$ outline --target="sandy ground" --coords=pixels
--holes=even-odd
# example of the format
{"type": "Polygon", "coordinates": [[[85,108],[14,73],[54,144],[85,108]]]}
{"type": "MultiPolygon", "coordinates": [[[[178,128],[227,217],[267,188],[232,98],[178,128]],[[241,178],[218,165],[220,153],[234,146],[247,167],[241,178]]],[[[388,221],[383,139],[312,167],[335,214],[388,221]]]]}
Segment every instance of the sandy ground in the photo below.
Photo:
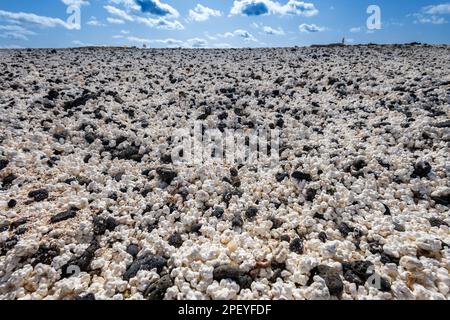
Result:
{"type": "Polygon", "coordinates": [[[0,50],[0,299],[413,299],[449,299],[450,280],[450,178],[450,46],[415,46],[371,46],[220,50],[154,50],[99,48],[63,50],[0,50]],[[203,131],[248,133],[257,128],[279,133],[278,161],[269,167],[257,161],[237,163],[206,158],[197,162],[174,163],[177,129],[190,129],[200,120],[203,131]]]}

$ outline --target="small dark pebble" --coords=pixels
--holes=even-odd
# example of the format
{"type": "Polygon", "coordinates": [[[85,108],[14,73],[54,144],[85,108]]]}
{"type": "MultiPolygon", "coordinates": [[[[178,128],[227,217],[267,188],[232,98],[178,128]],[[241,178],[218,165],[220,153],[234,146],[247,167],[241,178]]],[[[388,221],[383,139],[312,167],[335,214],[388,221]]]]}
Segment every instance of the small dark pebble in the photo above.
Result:
{"type": "Polygon", "coordinates": [[[394,222],[394,230],[401,232],[405,232],[405,230],[406,230],[404,226],[398,223],[394,222]]]}
{"type": "Polygon", "coordinates": [[[17,205],[17,201],[14,199],[10,199],[7,204],[8,208],[13,208],[17,205]]]}
{"type": "Polygon", "coordinates": [[[284,179],[289,177],[289,174],[287,173],[277,173],[275,177],[277,182],[282,182],[284,179]]]}
{"type": "Polygon", "coordinates": [[[220,265],[215,267],[213,271],[213,279],[219,282],[223,279],[230,279],[234,281],[240,285],[241,289],[249,288],[254,280],[250,276],[241,271],[239,268],[228,265],[220,265]]]}
{"type": "Polygon", "coordinates": [[[395,263],[393,264],[399,265],[399,263],[400,259],[382,252],[380,255],[381,256],[380,261],[384,264],[391,263],[395,263]]]}
{"type": "Polygon", "coordinates": [[[251,220],[255,218],[257,214],[258,210],[257,208],[253,207],[249,207],[246,211],[245,215],[247,219],[251,220]]]}
{"type": "Polygon", "coordinates": [[[244,223],[244,222],[241,216],[239,215],[235,215],[232,219],[232,227],[242,227],[244,223]]]}
{"type": "Polygon", "coordinates": [[[116,228],[117,224],[116,220],[112,217],[105,218],[96,216],[97,217],[94,217],[92,222],[93,224],[93,229],[94,235],[103,235],[108,229],[108,231],[112,231],[116,228]]]}
{"type": "Polygon", "coordinates": [[[21,226],[17,228],[15,232],[16,235],[22,235],[29,229],[25,226],[21,226]]]}
{"type": "Polygon", "coordinates": [[[11,224],[7,221],[3,221],[5,222],[0,223],[0,232],[3,232],[8,230],[10,225],[11,224]]]}
{"type": "Polygon", "coordinates": [[[347,270],[344,274],[344,279],[351,283],[354,283],[358,286],[356,287],[364,285],[365,281],[364,281],[357,275],[351,270],[347,270]]]}
{"type": "Polygon", "coordinates": [[[137,259],[128,267],[123,276],[123,279],[127,281],[136,276],[137,272],[141,270],[148,270],[156,269],[159,274],[167,264],[167,260],[161,256],[153,255],[148,256],[144,256],[137,259]]]}
{"type": "Polygon", "coordinates": [[[202,224],[198,223],[197,224],[193,224],[190,231],[191,233],[195,233],[199,234],[201,233],[200,229],[201,231],[202,224]]]}
{"type": "Polygon", "coordinates": [[[367,166],[367,162],[366,161],[362,159],[357,159],[359,160],[355,160],[352,165],[355,170],[358,171],[362,169],[367,166]]]}
{"type": "Polygon", "coordinates": [[[51,264],[54,258],[60,255],[60,251],[56,246],[50,245],[51,246],[45,245],[40,245],[35,255],[34,254],[34,259],[31,264],[33,267],[40,263],[44,264],[49,265],[51,264]]]}
{"type": "Polygon", "coordinates": [[[80,296],[75,297],[74,300],[81,301],[92,301],[96,300],[95,295],[93,293],[90,293],[80,296]]]}
{"type": "Polygon", "coordinates": [[[235,168],[231,168],[230,171],[230,175],[233,177],[237,177],[238,175],[238,170],[235,168]]]}
{"type": "Polygon", "coordinates": [[[317,275],[324,279],[325,283],[328,288],[330,295],[340,297],[342,294],[344,287],[343,282],[338,272],[332,268],[328,266],[324,265],[319,265],[311,271],[311,276],[317,275]]]}
{"type": "Polygon", "coordinates": [[[53,224],[56,223],[73,218],[76,216],[77,211],[79,211],[79,209],[75,207],[72,207],[67,210],[63,212],[57,214],[51,217],[50,222],[51,223],[53,224]]]}
{"type": "Polygon", "coordinates": [[[449,224],[443,220],[435,217],[433,217],[428,219],[431,226],[434,227],[439,227],[443,225],[445,226],[449,226],[449,224]]]}
{"type": "Polygon", "coordinates": [[[305,197],[308,202],[312,202],[316,196],[317,192],[317,190],[313,189],[307,189],[306,191],[306,195],[305,197]]]}
{"type": "Polygon", "coordinates": [[[298,254],[303,254],[304,248],[303,240],[300,238],[296,238],[290,243],[289,247],[290,251],[294,252],[298,254]]]}
{"type": "Polygon", "coordinates": [[[389,208],[386,204],[383,204],[383,205],[385,209],[384,215],[391,215],[391,212],[389,208]]]}
{"type": "Polygon", "coordinates": [[[14,181],[15,180],[17,179],[17,176],[13,174],[8,174],[10,175],[5,176],[2,181],[3,187],[6,188],[10,186],[14,181]]]}
{"type": "Polygon", "coordinates": [[[9,162],[8,160],[4,159],[0,159],[0,170],[2,170],[8,166],[9,162]]]}
{"type": "Polygon", "coordinates": [[[223,216],[224,212],[224,209],[220,207],[215,207],[211,215],[216,218],[219,219],[223,216]]]}
{"type": "Polygon", "coordinates": [[[324,243],[327,242],[327,236],[325,232],[320,232],[318,236],[319,240],[324,243]]]}
{"type": "Polygon", "coordinates": [[[369,261],[356,261],[352,262],[344,262],[342,263],[344,275],[349,270],[362,280],[365,282],[370,276],[374,274],[374,268],[373,264],[369,261]]]}
{"type": "Polygon", "coordinates": [[[97,241],[93,240],[85,251],[81,256],[72,259],[66,264],[62,268],[62,277],[66,278],[76,274],[79,271],[90,271],[90,265],[95,255],[95,253],[100,247],[97,241]]]}
{"type": "Polygon", "coordinates": [[[126,252],[134,257],[136,257],[138,255],[139,251],[139,247],[135,244],[131,244],[127,246],[126,252]]]}
{"type": "Polygon", "coordinates": [[[274,229],[278,229],[283,225],[283,221],[280,219],[273,217],[269,220],[272,222],[272,228],[271,226],[272,231],[274,229]]]}
{"type": "Polygon", "coordinates": [[[354,231],[354,228],[350,227],[347,223],[343,222],[342,222],[338,225],[338,229],[341,234],[346,237],[349,233],[354,231]]]}
{"type": "Polygon", "coordinates": [[[19,238],[17,236],[13,236],[9,238],[4,242],[0,244],[0,256],[2,256],[6,255],[9,250],[13,249],[15,245],[19,242],[19,238]]]}
{"type": "Polygon", "coordinates": [[[177,176],[177,172],[174,171],[169,169],[163,168],[158,168],[156,171],[161,181],[162,181],[168,184],[172,184],[171,183],[177,176]]]}
{"type": "Polygon", "coordinates": [[[175,233],[171,235],[168,240],[169,245],[173,246],[177,248],[182,247],[180,246],[184,243],[183,242],[181,235],[177,233],[175,233]]]}
{"type": "Polygon", "coordinates": [[[162,276],[159,280],[154,283],[150,284],[145,290],[144,293],[144,297],[148,299],[149,300],[163,300],[167,289],[173,286],[173,282],[169,275],[162,276]]]}
{"type": "Polygon", "coordinates": [[[15,229],[20,226],[26,224],[28,222],[28,218],[24,217],[14,221],[14,222],[11,223],[10,228],[11,230],[15,229]]]}
{"type": "Polygon", "coordinates": [[[428,176],[431,171],[431,166],[428,162],[420,161],[414,165],[414,170],[412,176],[414,178],[418,177],[423,178],[428,176]]]}
{"type": "Polygon", "coordinates": [[[46,189],[39,189],[37,190],[31,191],[28,195],[28,197],[35,199],[33,200],[39,202],[44,200],[48,198],[49,194],[48,190],[46,189]]]}
{"type": "Polygon", "coordinates": [[[281,241],[286,242],[290,242],[290,238],[288,234],[287,236],[285,233],[285,235],[281,235],[280,238],[281,241]]]}
{"type": "Polygon", "coordinates": [[[305,181],[309,182],[312,181],[312,178],[310,174],[305,173],[298,171],[296,171],[292,173],[291,177],[297,180],[298,181],[305,181]]]}

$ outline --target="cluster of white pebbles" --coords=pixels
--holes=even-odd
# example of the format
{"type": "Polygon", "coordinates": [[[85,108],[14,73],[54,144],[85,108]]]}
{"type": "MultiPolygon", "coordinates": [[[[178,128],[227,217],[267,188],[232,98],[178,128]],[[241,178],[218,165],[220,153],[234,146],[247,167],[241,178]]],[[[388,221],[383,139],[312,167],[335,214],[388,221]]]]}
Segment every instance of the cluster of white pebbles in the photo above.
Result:
{"type": "Polygon", "coordinates": [[[0,50],[0,299],[404,299],[448,299],[450,295],[450,151],[450,47],[417,45],[399,46],[329,46],[305,48],[212,50],[92,48],[65,50],[0,50]],[[224,164],[174,165],[171,160],[172,134],[176,128],[189,126],[200,118],[208,128],[247,129],[265,127],[280,129],[280,162],[276,167],[263,170],[245,164],[235,166],[224,164]]]}

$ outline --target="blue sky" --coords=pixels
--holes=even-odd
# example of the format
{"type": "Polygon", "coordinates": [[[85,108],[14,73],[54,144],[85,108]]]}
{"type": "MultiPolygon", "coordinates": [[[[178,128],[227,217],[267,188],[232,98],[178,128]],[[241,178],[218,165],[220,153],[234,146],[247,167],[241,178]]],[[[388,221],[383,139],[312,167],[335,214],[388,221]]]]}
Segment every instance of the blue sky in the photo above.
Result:
{"type": "Polygon", "coordinates": [[[87,45],[98,45],[164,47],[258,47],[303,46],[312,44],[338,42],[344,37],[349,44],[368,43],[402,43],[415,41],[430,43],[450,43],[450,2],[431,0],[314,0],[308,1],[286,0],[82,0],[0,0],[0,48],[31,47],[73,47],[87,45]],[[369,5],[377,5],[381,12],[381,29],[368,30],[366,22],[370,15],[366,12],[369,5]]]}

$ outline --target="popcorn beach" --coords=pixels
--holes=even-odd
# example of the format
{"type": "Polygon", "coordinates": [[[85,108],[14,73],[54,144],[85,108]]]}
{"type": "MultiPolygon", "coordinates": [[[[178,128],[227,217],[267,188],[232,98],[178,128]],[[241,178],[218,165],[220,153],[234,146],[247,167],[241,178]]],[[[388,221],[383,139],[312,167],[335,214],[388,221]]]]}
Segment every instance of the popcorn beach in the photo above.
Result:
{"type": "Polygon", "coordinates": [[[160,299],[303,300],[326,299],[359,300],[448,299],[450,295],[450,147],[450,47],[421,45],[371,45],[262,49],[139,49],[109,48],[0,50],[0,299],[160,299]],[[227,131],[243,152],[237,158],[226,143],[227,131]],[[202,157],[195,156],[194,143],[200,143],[202,157]],[[267,163],[254,153],[272,156],[267,163]],[[268,132],[268,139],[254,133],[268,132]],[[196,123],[201,135],[195,135],[196,123]]]}

